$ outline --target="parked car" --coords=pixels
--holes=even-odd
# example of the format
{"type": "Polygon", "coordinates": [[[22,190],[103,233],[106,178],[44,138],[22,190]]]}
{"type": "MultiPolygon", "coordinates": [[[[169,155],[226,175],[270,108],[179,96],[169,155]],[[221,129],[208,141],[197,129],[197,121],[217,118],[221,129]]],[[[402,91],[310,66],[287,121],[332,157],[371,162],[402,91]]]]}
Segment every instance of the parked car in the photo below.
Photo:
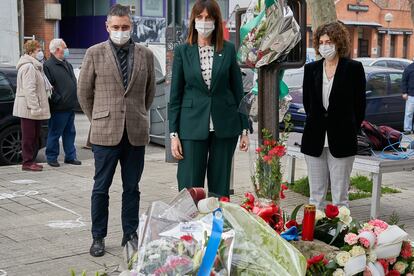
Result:
{"type": "Polygon", "coordinates": [[[373,66],[391,68],[402,70],[404,70],[406,67],[412,63],[412,60],[399,58],[389,58],[383,57],[385,58],[355,58],[355,60],[359,61],[365,66],[373,66]]]}
{"type": "MultiPolygon", "coordinates": [[[[11,165],[20,163],[22,159],[21,156],[21,134],[20,119],[15,117],[12,115],[16,89],[16,84],[17,70],[13,67],[0,65],[0,165],[11,165]]],[[[47,122],[45,121],[42,125],[38,150],[45,147],[47,136],[47,122]]],[[[37,157],[37,150],[36,155],[37,157]]]]}
{"type": "MultiPolygon", "coordinates": [[[[367,81],[366,88],[366,120],[377,125],[385,125],[390,126],[398,130],[403,130],[404,115],[405,109],[405,102],[401,96],[401,84],[403,71],[395,69],[378,67],[364,66],[367,81]]],[[[293,99],[288,111],[292,117],[291,121],[294,126],[292,131],[299,132],[303,132],[306,116],[303,106],[302,95],[302,87],[294,86],[289,86],[290,78],[294,78],[287,72],[284,78],[287,77],[286,81],[289,87],[291,95],[293,99]]],[[[298,83],[300,78],[303,78],[303,69],[301,75],[295,72],[295,79],[298,83]]],[[[280,127],[284,127],[283,122],[280,127]]]]}

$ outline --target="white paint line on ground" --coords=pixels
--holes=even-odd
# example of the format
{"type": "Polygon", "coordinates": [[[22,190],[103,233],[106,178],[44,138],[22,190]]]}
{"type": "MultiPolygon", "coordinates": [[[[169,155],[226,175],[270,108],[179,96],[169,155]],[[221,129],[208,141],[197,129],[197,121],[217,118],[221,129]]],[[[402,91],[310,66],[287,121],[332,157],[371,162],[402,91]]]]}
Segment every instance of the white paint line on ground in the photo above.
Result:
{"type": "MultiPolygon", "coordinates": [[[[36,195],[40,192],[37,191],[23,190],[19,191],[18,191],[10,193],[0,193],[0,200],[5,199],[10,199],[14,198],[19,197],[31,196],[36,195]]],[[[1,273],[0,276],[2,276],[1,273]]]]}
{"type": "Polygon", "coordinates": [[[20,180],[16,180],[10,181],[11,183],[16,184],[28,184],[39,183],[39,181],[28,179],[22,179],[20,180]]]}
{"type": "Polygon", "coordinates": [[[42,198],[43,201],[51,205],[68,212],[79,217],[75,220],[57,220],[49,221],[47,225],[48,227],[60,229],[68,229],[84,227],[86,225],[85,224],[82,220],[82,216],[74,211],[51,201],[45,198],[42,198]]]}

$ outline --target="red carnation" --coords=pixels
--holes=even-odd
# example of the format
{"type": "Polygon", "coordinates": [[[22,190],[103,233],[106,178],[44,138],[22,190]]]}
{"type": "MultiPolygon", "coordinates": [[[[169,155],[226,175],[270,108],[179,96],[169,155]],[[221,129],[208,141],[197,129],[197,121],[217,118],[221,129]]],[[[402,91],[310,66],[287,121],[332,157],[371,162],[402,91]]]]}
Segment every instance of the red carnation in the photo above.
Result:
{"type": "Polygon", "coordinates": [[[248,202],[254,203],[255,199],[254,195],[252,193],[248,192],[245,193],[245,198],[247,199],[244,199],[248,202]]]}
{"type": "Polygon", "coordinates": [[[296,220],[291,220],[286,223],[286,228],[288,229],[294,226],[298,227],[299,226],[296,220]]]}
{"type": "Polygon", "coordinates": [[[400,276],[401,274],[396,270],[391,270],[385,275],[390,276],[400,276]]]}
{"type": "Polygon", "coordinates": [[[328,218],[332,219],[338,216],[339,212],[339,210],[337,206],[331,204],[327,204],[325,208],[325,213],[328,218]]]}
{"type": "Polygon", "coordinates": [[[379,259],[378,261],[382,266],[385,272],[386,274],[389,268],[389,265],[387,261],[384,259],[379,259]]]}
{"type": "Polygon", "coordinates": [[[284,190],[288,190],[288,188],[286,184],[281,184],[281,189],[284,190]]]}
{"type": "Polygon", "coordinates": [[[400,255],[405,259],[409,259],[412,255],[412,248],[410,242],[404,241],[403,244],[402,249],[400,255]]]}
{"type": "Polygon", "coordinates": [[[271,162],[272,158],[272,156],[268,155],[264,155],[263,158],[263,160],[269,163],[271,162]]]}
{"type": "Polygon", "coordinates": [[[308,267],[318,263],[322,261],[324,261],[324,254],[319,254],[321,255],[317,255],[307,260],[308,267]]]}
{"type": "Polygon", "coordinates": [[[230,202],[230,198],[225,196],[223,196],[219,198],[219,201],[222,202],[230,202]]]}
{"type": "Polygon", "coordinates": [[[286,197],[282,189],[279,193],[280,200],[281,199],[285,199],[286,197]]]}
{"type": "Polygon", "coordinates": [[[259,148],[256,148],[256,153],[258,153],[262,152],[263,149],[261,147],[257,147],[259,148]]]}
{"type": "Polygon", "coordinates": [[[263,144],[266,146],[270,146],[272,144],[270,140],[264,140],[263,144]]]}

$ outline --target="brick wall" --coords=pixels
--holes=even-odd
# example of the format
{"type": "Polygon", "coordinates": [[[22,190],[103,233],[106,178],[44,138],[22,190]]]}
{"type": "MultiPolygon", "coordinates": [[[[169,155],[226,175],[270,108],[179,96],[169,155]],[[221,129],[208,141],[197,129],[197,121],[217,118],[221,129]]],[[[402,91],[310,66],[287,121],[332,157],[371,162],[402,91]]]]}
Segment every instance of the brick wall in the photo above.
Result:
{"type": "Polygon", "coordinates": [[[49,51],[48,47],[50,42],[54,37],[56,20],[45,20],[45,4],[50,3],[58,3],[58,0],[24,0],[24,36],[30,36],[35,35],[36,39],[41,42],[44,46],[44,51],[46,56],[49,57],[49,51]]]}

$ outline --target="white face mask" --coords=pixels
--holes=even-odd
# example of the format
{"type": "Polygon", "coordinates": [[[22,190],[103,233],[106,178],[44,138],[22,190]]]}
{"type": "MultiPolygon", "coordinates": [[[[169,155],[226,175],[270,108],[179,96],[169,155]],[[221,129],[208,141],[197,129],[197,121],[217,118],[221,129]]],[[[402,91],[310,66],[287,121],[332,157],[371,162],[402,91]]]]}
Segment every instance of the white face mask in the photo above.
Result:
{"type": "Polygon", "coordinates": [[[128,42],[131,36],[131,31],[127,30],[129,31],[111,31],[110,34],[110,38],[112,41],[114,43],[118,45],[123,45],[127,42],[128,42]]]}
{"type": "Polygon", "coordinates": [[[201,36],[206,38],[210,36],[214,30],[215,28],[215,21],[213,20],[207,21],[201,20],[197,20],[196,18],[195,23],[195,27],[198,33],[201,36]]]}
{"type": "Polygon", "coordinates": [[[36,55],[36,57],[35,58],[39,61],[43,61],[44,57],[44,55],[43,51],[39,51],[36,55]]]}
{"type": "Polygon", "coordinates": [[[333,44],[331,45],[320,45],[318,50],[319,50],[320,55],[327,60],[331,60],[336,57],[336,52],[335,45],[333,44]]]}

